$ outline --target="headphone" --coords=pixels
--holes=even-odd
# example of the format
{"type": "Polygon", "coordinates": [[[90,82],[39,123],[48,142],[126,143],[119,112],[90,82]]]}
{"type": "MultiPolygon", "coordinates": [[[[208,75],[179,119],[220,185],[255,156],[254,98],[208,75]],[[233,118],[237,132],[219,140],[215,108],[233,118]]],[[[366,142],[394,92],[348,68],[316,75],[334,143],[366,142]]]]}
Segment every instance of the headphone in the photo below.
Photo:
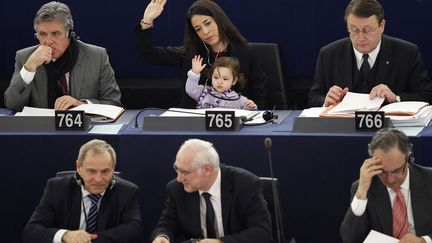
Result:
{"type": "Polygon", "coordinates": [[[75,32],[71,29],[70,29],[68,33],[68,38],[71,39],[78,40],[79,39],[79,35],[78,37],[75,32]]]}
{"type": "MultiPolygon", "coordinates": [[[[77,171],[76,171],[74,175],[74,177],[75,181],[78,186],[83,186],[85,185],[84,181],[77,171]]],[[[116,183],[117,183],[116,180],[114,173],[111,179],[111,181],[108,187],[109,190],[112,190],[116,183]]]]}
{"type": "Polygon", "coordinates": [[[265,121],[268,122],[273,122],[273,121],[278,119],[278,114],[276,114],[272,111],[265,111],[262,116],[265,121]]]}

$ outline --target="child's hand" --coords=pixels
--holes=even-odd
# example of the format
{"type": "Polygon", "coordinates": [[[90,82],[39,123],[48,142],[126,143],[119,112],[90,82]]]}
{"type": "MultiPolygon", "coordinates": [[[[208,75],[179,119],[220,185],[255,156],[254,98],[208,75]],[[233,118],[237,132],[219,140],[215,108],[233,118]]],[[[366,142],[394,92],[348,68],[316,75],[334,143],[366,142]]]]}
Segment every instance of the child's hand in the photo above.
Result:
{"type": "Polygon", "coordinates": [[[253,100],[248,99],[245,103],[245,106],[249,109],[253,110],[257,109],[257,107],[253,100]]]}
{"type": "Polygon", "coordinates": [[[205,68],[206,64],[203,64],[202,66],[202,60],[204,59],[199,56],[201,55],[195,55],[193,59],[192,60],[192,71],[197,74],[201,74],[199,73],[205,68]]]}

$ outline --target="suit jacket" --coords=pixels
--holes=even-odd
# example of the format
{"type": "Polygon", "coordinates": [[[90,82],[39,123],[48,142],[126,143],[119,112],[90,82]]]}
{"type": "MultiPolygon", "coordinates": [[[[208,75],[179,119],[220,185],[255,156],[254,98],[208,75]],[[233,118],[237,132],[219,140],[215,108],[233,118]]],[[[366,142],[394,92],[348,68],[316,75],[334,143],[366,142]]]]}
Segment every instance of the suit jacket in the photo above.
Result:
{"type": "MultiPolygon", "coordinates": [[[[81,186],[78,186],[73,176],[65,176],[52,178],[48,181],[43,195],[40,202],[23,231],[23,241],[35,243],[39,242],[44,243],[52,242],[55,234],[59,229],[78,230],[80,221],[82,198],[81,186]]],[[[129,242],[139,242],[142,232],[142,221],[138,201],[138,196],[139,188],[134,184],[116,176],[116,183],[111,189],[107,189],[102,199],[98,213],[97,231],[98,238],[91,242],[116,242],[120,243],[129,242]]]]}
{"type": "MultiPolygon", "coordinates": [[[[257,51],[249,45],[232,42],[230,45],[230,51],[229,56],[237,58],[240,64],[240,71],[245,76],[246,82],[245,87],[242,89],[234,87],[235,91],[239,92],[255,102],[260,110],[267,109],[269,105],[268,102],[267,93],[268,89],[267,78],[260,63],[257,51]]],[[[138,49],[145,60],[154,64],[164,65],[182,68],[182,72],[183,88],[187,77],[187,72],[192,68],[191,60],[194,55],[200,55],[207,61],[208,54],[205,50],[199,53],[185,53],[184,49],[180,47],[154,47],[152,44],[152,29],[142,30],[137,26],[135,30],[138,49]]],[[[183,89],[181,106],[188,108],[195,108],[196,102],[188,96],[183,89]]],[[[201,75],[200,84],[204,84],[206,79],[205,75],[201,75]]]]}
{"type": "MultiPolygon", "coordinates": [[[[114,72],[109,62],[108,56],[105,49],[103,48],[77,41],[79,51],[78,58],[73,68],[70,73],[69,87],[71,96],[77,99],[87,99],[94,103],[108,104],[121,106],[121,94],[114,75],[114,72]]],[[[21,69],[32,53],[36,50],[37,46],[32,46],[16,52],[15,70],[9,86],[5,92],[4,97],[6,107],[10,109],[18,111],[22,110],[24,106],[30,106],[44,108],[49,107],[47,94],[48,92],[47,83],[48,79],[45,67],[42,65],[37,68],[35,76],[33,80],[30,84],[26,84],[23,80],[20,74],[21,69]]]]}
{"type": "MultiPolygon", "coordinates": [[[[397,95],[399,95],[402,101],[413,100],[430,102],[432,95],[432,84],[418,48],[416,45],[403,40],[383,35],[381,41],[381,48],[374,66],[377,66],[375,82],[385,84],[397,95]]],[[[357,70],[357,66],[353,67],[356,63],[353,48],[349,38],[344,38],[329,44],[321,49],[318,57],[314,79],[314,83],[309,93],[309,106],[322,106],[328,91],[334,84],[342,88],[347,87],[352,91],[356,92],[353,88],[353,79],[354,75],[353,70],[357,70]]]]}
{"type": "MultiPolygon", "coordinates": [[[[262,187],[258,178],[248,171],[238,168],[221,165],[220,169],[221,175],[221,197],[222,217],[224,233],[224,242],[229,243],[264,243],[271,242],[271,221],[262,192],[262,187]]],[[[181,242],[193,238],[203,238],[200,219],[200,205],[199,192],[188,193],[184,191],[183,185],[175,180],[173,180],[167,184],[167,191],[168,197],[166,202],[166,206],[152,234],[152,240],[158,235],[164,234],[168,236],[172,242],[181,242]]]]}
{"type": "MultiPolygon", "coordinates": [[[[341,225],[340,231],[343,242],[352,243],[363,242],[370,230],[375,230],[388,235],[392,236],[392,211],[390,199],[387,189],[376,175],[373,179],[367,195],[368,200],[366,210],[362,216],[355,216],[350,206],[341,225]]],[[[410,174],[410,188],[411,200],[416,236],[422,236],[427,235],[432,236],[432,169],[424,167],[415,164],[410,166],[409,172],[410,174]]],[[[352,198],[354,197],[358,186],[358,180],[352,186],[352,198]]]]}

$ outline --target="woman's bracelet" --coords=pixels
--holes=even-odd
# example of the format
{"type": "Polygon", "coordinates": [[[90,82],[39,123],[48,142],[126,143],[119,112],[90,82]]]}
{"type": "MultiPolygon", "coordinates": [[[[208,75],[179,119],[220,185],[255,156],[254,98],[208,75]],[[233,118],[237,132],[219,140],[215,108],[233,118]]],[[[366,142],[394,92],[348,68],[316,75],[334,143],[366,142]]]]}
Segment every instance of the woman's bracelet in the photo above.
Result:
{"type": "Polygon", "coordinates": [[[150,28],[153,27],[153,23],[146,23],[143,18],[140,22],[141,27],[143,30],[146,26],[150,28]]]}

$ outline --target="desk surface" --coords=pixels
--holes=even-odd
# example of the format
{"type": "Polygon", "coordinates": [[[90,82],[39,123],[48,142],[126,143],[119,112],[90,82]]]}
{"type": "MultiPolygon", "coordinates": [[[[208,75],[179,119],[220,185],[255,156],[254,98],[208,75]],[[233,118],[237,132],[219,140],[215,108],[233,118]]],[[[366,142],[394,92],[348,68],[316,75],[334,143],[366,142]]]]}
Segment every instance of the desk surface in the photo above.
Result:
{"type": "MultiPolygon", "coordinates": [[[[144,221],[145,236],[148,236],[152,228],[160,215],[165,197],[165,187],[167,182],[176,177],[172,167],[178,148],[184,140],[194,137],[208,140],[214,144],[220,155],[221,163],[243,167],[260,176],[269,176],[267,151],[264,145],[264,139],[269,136],[273,142],[272,153],[275,176],[280,179],[282,196],[281,200],[288,233],[300,243],[315,242],[315,235],[326,235],[327,242],[339,242],[339,225],[349,205],[351,183],[358,178],[359,167],[367,156],[367,145],[373,133],[347,133],[343,134],[315,133],[292,133],[292,122],[298,111],[293,112],[280,124],[267,124],[262,126],[246,127],[237,132],[151,132],[133,127],[134,119],[138,111],[127,111],[116,123],[125,124],[118,135],[98,135],[81,132],[65,133],[0,133],[0,140],[2,157],[3,181],[8,184],[0,188],[2,195],[8,195],[9,200],[2,200],[0,207],[0,214],[7,219],[1,226],[4,232],[8,232],[5,242],[19,242],[21,231],[41,197],[47,179],[54,176],[57,171],[73,169],[80,145],[93,138],[103,139],[112,144],[117,153],[118,161],[117,170],[121,171],[123,177],[134,182],[141,188],[140,203],[144,221]],[[317,198],[324,199],[322,203],[316,204],[317,198]],[[311,228],[316,234],[310,234],[311,228]]],[[[418,163],[428,165],[432,164],[429,151],[432,146],[432,129],[427,126],[420,135],[411,138],[414,145],[414,153],[418,163]]]]}

